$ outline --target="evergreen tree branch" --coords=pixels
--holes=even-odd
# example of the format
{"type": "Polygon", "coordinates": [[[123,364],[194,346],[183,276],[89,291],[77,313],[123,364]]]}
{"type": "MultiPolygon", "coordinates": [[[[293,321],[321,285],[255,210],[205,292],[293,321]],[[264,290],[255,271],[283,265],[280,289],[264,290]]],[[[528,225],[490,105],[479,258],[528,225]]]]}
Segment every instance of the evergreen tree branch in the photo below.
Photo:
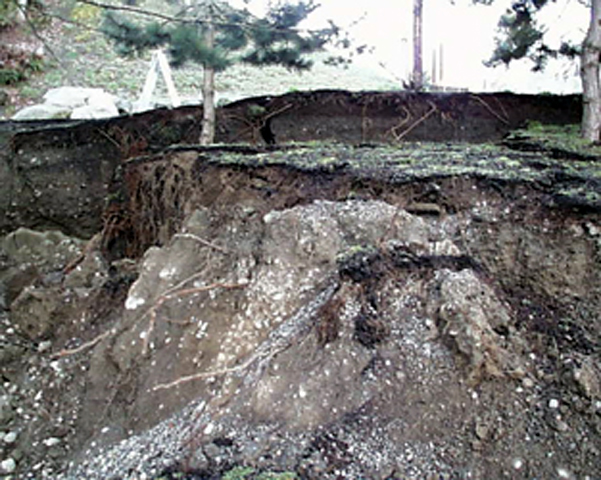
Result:
{"type": "Polygon", "coordinates": [[[183,17],[172,16],[136,7],[123,5],[118,6],[92,0],[76,0],[77,2],[100,8],[106,11],[123,11],[160,19],[171,22],[186,23],[198,23],[196,19],[187,19],[183,17]]]}
{"type": "MultiPolygon", "coordinates": [[[[136,7],[121,5],[122,6],[108,4],[94,0],[76,0],[77,2],[93,6],[110,11],[120,11],[133,13],[174,23],[202,25],[209,21],[214,25],[218,27],[242,27],[251,30],[255,30],[259,28],[256,22],[232,21],[220,21],[218,18],[214,19],[206,17],[191,18],[169,15],[136,7]]],[[[322,33],[326,30],[334,32],[339,32],[340,28],[332,26],[326,29],[321,29],[317,30],[313,29],[289,28],[284,26],[279,26],[266,23],[261,25],[261,28],[275,32],[291,32],[301,34],[305,34],[316,35],[322,33]]]]}
{"type": "Polygon", "coordinates": [[[45,16],[50,18],[55,19],[65,24],[71,25],[82,29],[91,32],[99,33],[103,33],[102,29],[92,26],[91,25],[70,19],[63,16],[54,12],[49,11],[45,12],[45,16]]]}
{"type": "Polygon", "coordinates": [[[297,26],[319,7],[313,0],[300,0],[296,3],[280,3],[272,5],[264,17],[256,17],[246,9],[232,8],[222,0],[209,0],[181,12],[176,16],[151,11],[136,7],[108,5],[101,0],[75,0],[81,3],[105,9],[103,32],[115,41],[117,49],[121,54],[129,55],[154,48],[167,46],[172,65],[178,67],[190,61],[202,65],[204,73],[203,88],[203,115],[201,144],[206,145],[214,142],[214,75],[237,62],[242,62],[258,66],[269,65],[278,65],[297,70],[309,69],[313,62],[307,58],[308,54],[323,50],[327,44],[337,44],[347,48],[351,45],[347,37],[340,40],[340,28],[330,20],[328,27],[314,30],[301,29],[297,26]],[[125,15],[119,15],[114,11],[149,16],[151,21],[137,22],[125,15]]]}

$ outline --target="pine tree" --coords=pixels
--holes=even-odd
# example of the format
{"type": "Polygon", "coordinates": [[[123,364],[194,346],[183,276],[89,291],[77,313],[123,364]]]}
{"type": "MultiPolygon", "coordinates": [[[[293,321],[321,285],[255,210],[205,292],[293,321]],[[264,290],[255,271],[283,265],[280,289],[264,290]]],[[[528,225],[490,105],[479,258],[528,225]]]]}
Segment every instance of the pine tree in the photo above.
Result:
{"type": "MultiPolygon", "coordinates": [[[[571,57],[579,56],[581,64],[581,77],[583,92],[583,113],[581,131],[582,137],[592,142],[599,142],[601,138],[601,91],[599,77],[599,71],[601,48],[601,0],[590,0],[591,17],[586,37],[580,46],[563,43],[555,49],[544,42],[544,28],[536,22],[536,14],[550,2],[546,0],[515,0],[511,8],[499,21],[500,36],[492,56],[487,64],[492,66],[502,63],[507,65],[514,60],[529,58],[533,63],[533,70],[538,71],[543,70],[549,58],[555,58],[562,54],[571,57]]],[[[473,0],[477,3],[491,4],[493,0],[473,0]]]]}
{"type": "Polygon", "coordinates": [[[313,65],[306,55],[323,49],[328,43],[338,41],[341,30],[331,22],[327,28],[310,31],[301,30],[298,25],[319,7],[311,0],[302,0],[298,3],[278,3],[272,6],[264,18],[258,18],[245,9],[235,9],[220,0],[197,0],[192,6],[184,7],[180,13],[172,17],[165,16],[146,23],[137,22],[107,10],[102,28],[104,33],[115,41],[118,52],[124,55],[136,54],[152,48],[167,47],[172,64],[175,68],[191,61],[203,65],[204,77],[202,90],[204,111],[200,144],[214,143],[215,117],[214,98],[216,74],[239,62],[258,66],[271,65],[280,65],[297,70],[307,70],[313,65]]]}

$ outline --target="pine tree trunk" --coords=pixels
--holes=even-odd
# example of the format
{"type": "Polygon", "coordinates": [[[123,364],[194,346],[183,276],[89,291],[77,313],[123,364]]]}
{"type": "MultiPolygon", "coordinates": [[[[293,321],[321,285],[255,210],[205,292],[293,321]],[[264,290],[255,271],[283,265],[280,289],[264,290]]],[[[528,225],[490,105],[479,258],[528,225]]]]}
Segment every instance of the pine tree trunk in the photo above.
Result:
{"type": "MultiPolygon", "coordinates": [[[[202,129],[200,139],[200,145],[208,145],[214,143],[215,137],[215,106],[214,102],[215,94],[215,70],[211,65],[204,64],[204,75],[202,92],[203,96],[203,112],[202,129]]],[[[205,42],[208,48],[213,48],[215,41],[215,33],[214,26],[209,23],[206,30],[205,37],[205,42]]]]}
{"type": "Polygon", "coordinates": [[[601,93],[599,76],[600,70],[601,38],[601,0],[592,0],[591,11],[591,20],[587,34],[583,46],[581,58],[581,76],[583,92],[583,103],[582,136],[586,139],[596,143],[600,140],[601,128],[601,93]]]}
{"type": "Polygon", "coordinates": [[[423,11],[423,0],[414,0],[413,21],[413,67],[412,82],[414,90],[421,90],[424,84],[423,73],[422,37],[423,11]]]}

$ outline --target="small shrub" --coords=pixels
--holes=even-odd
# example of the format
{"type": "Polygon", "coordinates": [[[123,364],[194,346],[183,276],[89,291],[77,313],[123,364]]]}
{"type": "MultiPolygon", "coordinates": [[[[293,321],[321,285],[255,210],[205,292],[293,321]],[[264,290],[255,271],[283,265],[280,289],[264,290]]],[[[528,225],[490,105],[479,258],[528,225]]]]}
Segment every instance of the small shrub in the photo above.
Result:
{"type": "Polygon", "coordinates": [[[0,30],[15,25],[17,16],[17,8],[15,2],[7,1],[0,2],[0,30]]]}
{"type": "Polygon", "coordinates": [[[238,466],[240,467],[235,467],[227,472],[223,475],[222,480],[245,480],[256,471],[251,467],[246,467],[238,466]]]}
{"type": "Polygon", "coordinates": [[[543,130],[543,124],[539,121],[528,120],[526,124],[526,128],[530,131],[539,132],[543,130]]]}
{"type": "Polygon", "coordinates": [[[2,68],[0,71],[0,85],[13,85],[25,80],[25,76],[23,72],[15,69],[6,68],[2,68]]]}
{"type": "Polygon", "coordinates": [[[28,79],[34,74],[42,71],[44,67],[44,63],[41,57],[36,54],[9,48],[10,47],[0,47],[0,85],[14,85],[28,79]]]}
{"type": "Polygon", "coordinates": [[[266,108],[262,106],[255,104],[250,104],[247,108],[247,115],[252,118],[260,117],[266,113],[266,108]]]}
{"type": "Polygon", "coordinates": [[[293,472],[283,472],[279,473],[265,472],[256,477],[256,480],[297,480],[299,477],[293,472]]]}

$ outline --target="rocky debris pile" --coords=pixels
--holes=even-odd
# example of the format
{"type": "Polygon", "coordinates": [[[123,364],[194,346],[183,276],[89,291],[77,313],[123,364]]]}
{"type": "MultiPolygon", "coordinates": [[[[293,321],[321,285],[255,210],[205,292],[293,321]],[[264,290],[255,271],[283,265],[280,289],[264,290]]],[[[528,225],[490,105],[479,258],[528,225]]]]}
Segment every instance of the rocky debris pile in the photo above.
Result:
{"type": "MultiPolygon", "coordinates": [[[[17,478],[154,478],[171,472],[193,472],[199,476],[222,475],[242,466],[253,472],[286,472],[307,478],[427,478],[439,476],[499,478],[505,475],[593,478],[599,474],[601,399],[598,347],[589,327],[582,324],[587,308],[597,308],[599,284],[586,293],[579,285],[594,285],[599,273],[598,237],[586,230],[547,224],[545,233],[521,247],[533,263],[552,254],[556,266],[525,272],[503,262],[520,262],[513,249],[536,226],[514,225],[507,210],[491,202],[474,206],[474,212],[487,208],[488,220],[468,214],[413,214],[388,202],[367,200],[319,201],[262,214],[250,205],[192,209],[178,232],[162,247],[151,247],[134,270],[130,261],[106,264],[93,240],[82,256],[81,243],[65,257],[66,238],[53,244],[53,262],[35,260],[43,275],[33,280],[36,300],[54,298],[59,310],[37,309],[19,299],[32,287],[23,287],[11,304],[3,345],[22,344],[19,354],[2,360],[6,368],[0,429],[3,472],[17,478]],[[576,309],[562,320],[569,330],[540,332],[530,325],[553,321],[541,294],[547,290],[571,299],[576,309]],[[588,251],[592,269],[570,269],[588,251]],[[559,255],[553,250],[568,240],[573,248],[559,255]],[[556,341],[563,342],[561,353],[546,349],[556,341]],[[505,232],[488,239],[490,228],[505,232]],[[492,246],[500,237],[509,243],[492,246]],[[487,257],[494,247],[497,260],[487,257]]],[[[5,258],[37,250],[44,236],[24,231],[5,241],[5,258]],[[11,242],[25,245],[16,251],[6,248],[11,242]]]]}
{"type": "Polygon", "coordinates": [[[94,119],[115,117],[123,113],[127,113],[132,109],[129,103],[109,94],[102,89],[64,86],[50,90],[44,95],[44,103],[26,107],[17,112],[11,119],[16,120],[61,119],[94,119]]]}
{"type": "MultiPolygon", "coordinates": [[[[456,216],[433,221],[379,201],[318,202],[259,216],[250,208],[237,207],[225,218],[206,208],[192,213],[181,231],[163,248],[151,248],[144,257],[138,279],[130,288],[115,339],[98,344],[92,358],[93,368],[112,375],[96,374],[88,385],[92,399],[115,383],[111,379],[135,370],[126,387],[133,403],[113,406],[102,425],[106,433],[121,429],[137,433],[100,456],[88,451],[87,460],[72,469],[67,478],[106,478],[116,475],[153,477],[170,468],[209,476],[243,464],[259,471],[293,472],[306,478],[424,478],[455,475],[494,478],[525,472],[551,477],[562,474],[594,477],[598,472],[599,436],[588,429],[599,422],[601,372],[594,365],[595,347],[587,355],[568,347],[559,357],[563,372],[549,370],[549,359],[524,326],[520,304],[535,300],[508,296],[499,285],[516,279],[491,280],[474,250],[474,232],[456,216]],[[471,254],[452,240],[464,229],[471,254]],[[571,453],[576,447],[583,456],[576,461],[571,453]]],[[[573,252],[557,260],[554,279],[533,272],[529,281],[543,289],[574,282],[573,273],[586,283],[599,275],[567,269],[581,253],[580,242],[591,245],[591,237],[573,241],[573,252]]],[[[541,244],[528,250],[533,259],[550,253],[541,244]]],[[[542,322],[546,314],[539,303],[532,309],[542,322]]],[[[590,342],[595,337],[580,331],[590,342]]]]}
{"type": "MultiPolygon", "coordinates": [[[[601,475],[601,323],[601,219],[595,198],[570,209],[545,192],[544,164],[538,158],[495,160],[472,148],[444,146],[452,155],[452,175],[430,154],[421,165],[416,155],[399,158],[396,150],[303,148],[290,151],[249,153],[244,160],[231,152],[175,151],[130,161],[121,166],[122,191],[114,192],[104,231],[86,243],[57,234],[20,229],[1,242],[0,287],[2,300],[0,422],[0,470],[10,478],[71,479],[210,477],[270,474],[311,479],[362,478],[595,478],[601,475]],[[379,177],[359,168],[368,160],[382,162],[379,177]]],[[[569,166],[571,186],[598,190],[586,179],[593,165],[569,166]]]]}
{"type": "MultiPolygon", "coordinates": [[[[183,229],[167,247],[148,250],[125,304],[126,309],[114,340],[98,345],[92,361],[99,372],[114,369],[115,376],[134,369],[140,372],[127,388],[146,393],[120,414],[116,404],[103,426],[108,431],[124,428],[136,430],[161,420],[164,412],[176,412],[193,400],[192,405],[155,429],[73,469],[71,478],[107,478],[125,471],[132,475],[158,475],[168,465],[184,466],[207,475],[238,464],[251,464],[262,470],[303,472],[308,478],[384,478],[396,472],[412,472],[414,478],[454,471],[442,452],[461,440],[462,424],[482,406],[474,386],[487,378],[524,378],[530,362],[511,335],[501,336],[493,330],[510,321],[509,309],[466,263],[460,249],[422,219],[383,202],[321,202],[272,213],[249,223],[250,212],[237,211],[218,237],[211,235],[211,211],[195,210],[183,229]],[[446,340],[466,357],[471,383],[464,380],[446,340]],[[428,423],[413,431],[412,424],[427,413],[428,423]],[[446,432],[434,435],[446,423],[446,432]],[[201,239],[211,238],[211,247],[201,239]],[[404,437],[411,443],[394,441],[404,437]]],[[[107,389],[112,376],[96,375],[87,392],[94,398],[107,389]]]]}
{"type": "Polygon", "coordinates": [[[67,453],[68,447],[64,440],[72,425],[72,419],[65,415],[53,416],[48,409],[48,403],[62,402],[61,389],[69,379],[65,378],[57,365],[49,355],[59,329],[58,323],[72,320],[75,289],[65,293],[61,286],[62,269],[82,253],[83,241],[66,236],[58,231],[39,232],[21,227],[0,240],[0,361],[2,376],[0,391],[0,473],[20,477],[27,474],[34,478],[42,473],[41,464],[36,465],[36,460],[45,457],[55,462],[67,453]]]}

